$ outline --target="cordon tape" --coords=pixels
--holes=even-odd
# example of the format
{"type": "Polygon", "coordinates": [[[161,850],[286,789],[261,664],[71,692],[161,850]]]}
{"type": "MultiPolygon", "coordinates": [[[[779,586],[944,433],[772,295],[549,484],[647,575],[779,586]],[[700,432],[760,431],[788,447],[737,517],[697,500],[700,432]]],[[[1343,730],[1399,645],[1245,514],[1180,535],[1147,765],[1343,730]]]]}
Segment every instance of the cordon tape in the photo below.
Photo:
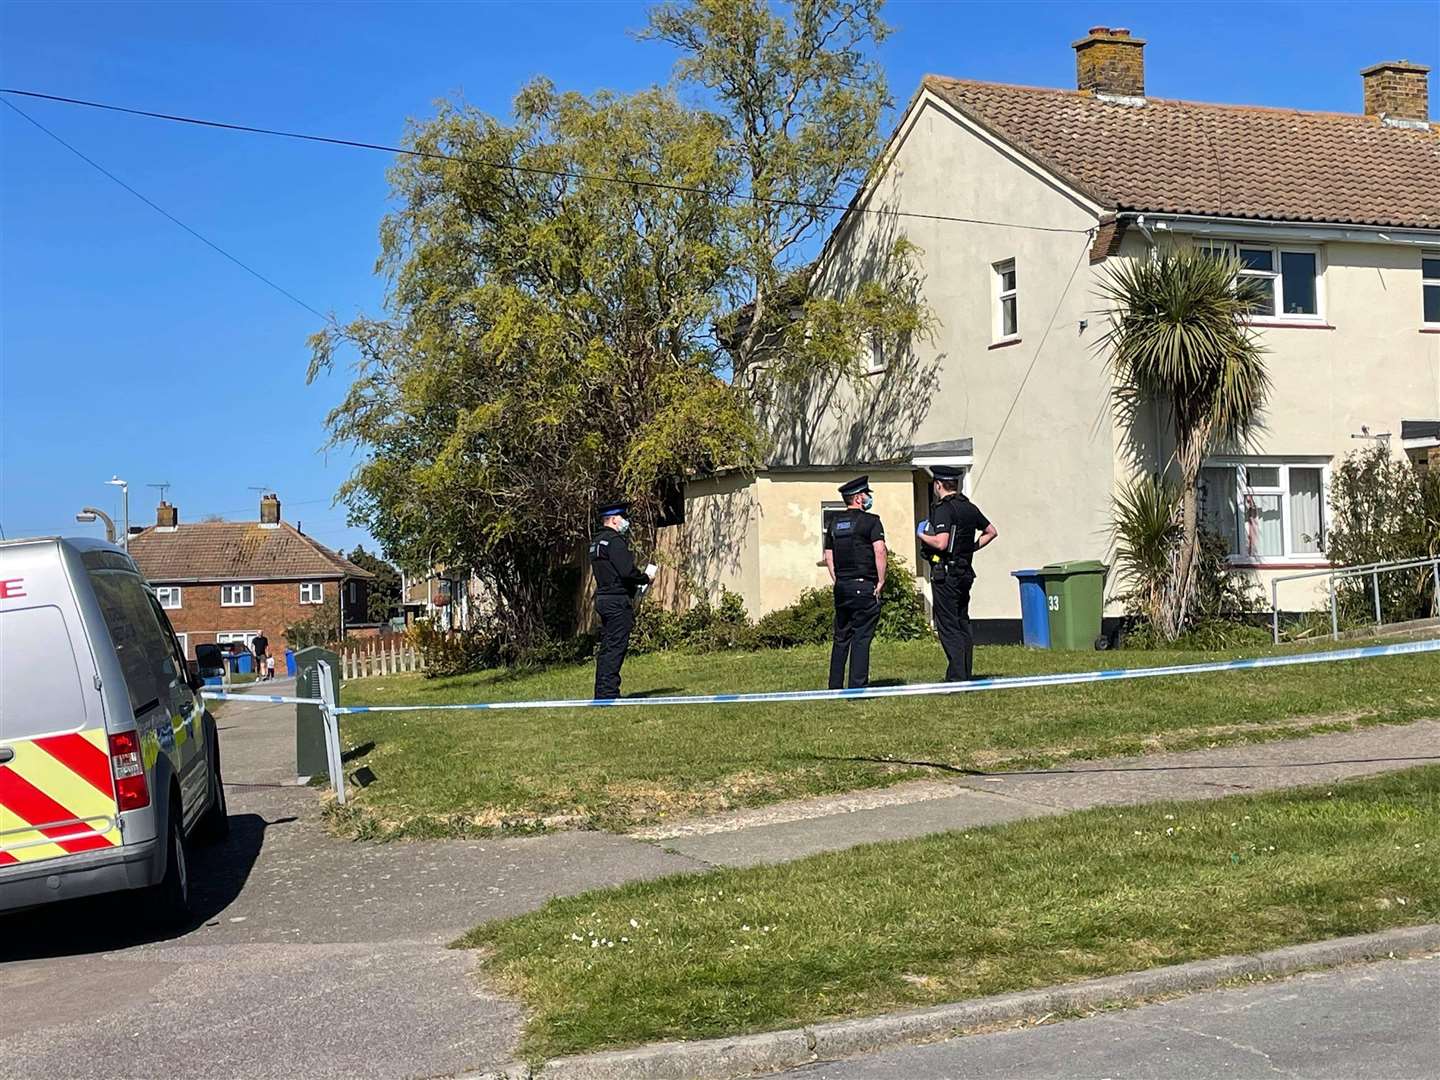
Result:
{"type": "MultiPolygon", "coordinates": [[[[597,708],[726,704],[753,704],[884,698],[966,693],[1239,671],[1440,652],[1440,638],[1426,640],[1319,652],[1170,666],[1126,668],[1042,675],[986,678],[954,683],[922,683],[835,690],[810,690],[707,695],[634,697],[605,700],[582,699],[399,705],[339,706],[332,710],[337,715],[389,712],[597,708]]],[[[203,690],[204,699],[279,704],[324,704],[320,699],[203,690]]]]}

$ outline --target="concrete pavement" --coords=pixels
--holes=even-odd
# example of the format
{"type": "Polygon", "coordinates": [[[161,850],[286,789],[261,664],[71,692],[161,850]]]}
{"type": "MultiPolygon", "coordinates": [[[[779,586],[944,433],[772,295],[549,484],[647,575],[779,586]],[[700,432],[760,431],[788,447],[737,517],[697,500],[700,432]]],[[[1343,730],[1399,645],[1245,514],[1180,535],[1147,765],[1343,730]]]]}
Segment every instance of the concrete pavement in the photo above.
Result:
{"type": "Polygon", "coordinates": [[[1174,800],[1201,800],[1367,776],[1440,761],[1440,721],[1430,720],[1274,742],[1079,763],[1062,768],[998,774],[974,774],[934,763],[939,779],[905,783],[888,788],[720,814],[639,831],[635,835],[707,864],[740,867],[784,861],[870,842],[891,841],[1097,807],[1174,800]]]}
{"type": "Polygon", "coordinates": [[[807,1080],[984,1080],[1023,1076],[1031,1080],[1067,1080],[1084,1077],[1185,1077],[1189,1080],[1217,1080],[1277,1076],[1323,1080],[1344,1077],[1426,1078],[1435,1076],[1440,1054],[1440,955],[1342,968],[1239,989],[1218,990],[1088,1018],[887,1051],[837,1063],[819,1063],[783,1074],[807,1080]]]}

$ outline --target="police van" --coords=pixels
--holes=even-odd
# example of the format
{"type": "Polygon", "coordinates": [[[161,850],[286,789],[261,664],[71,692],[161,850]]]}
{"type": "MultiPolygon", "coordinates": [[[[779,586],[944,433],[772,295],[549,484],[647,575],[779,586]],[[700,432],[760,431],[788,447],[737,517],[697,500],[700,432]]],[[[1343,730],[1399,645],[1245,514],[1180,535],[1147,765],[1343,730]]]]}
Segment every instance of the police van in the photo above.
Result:
{"type": "Polygon", "coordinates": [[[199,695],[200,679],[191,675],[168,618],[130,558],[115,545],[92,539],[43,538],[0,542],[0,912],[101,893],[135,891],[146,917],[160,924],[183,924],[191,909],[187,849],[192,842],[217,842],[229,832],[215,723],[199,695]]]}

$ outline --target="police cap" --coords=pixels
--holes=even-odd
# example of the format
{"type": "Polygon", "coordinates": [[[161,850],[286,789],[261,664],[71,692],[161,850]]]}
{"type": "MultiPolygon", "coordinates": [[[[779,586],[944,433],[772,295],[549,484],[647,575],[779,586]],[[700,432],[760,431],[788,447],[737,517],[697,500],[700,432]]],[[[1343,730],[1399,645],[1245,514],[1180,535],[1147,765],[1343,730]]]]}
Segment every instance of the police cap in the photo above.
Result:
{"type": "Polygon", "coordinates": [[[598,513],[601,520],[614,515],[626,515],[629,510],[629,502],[618,499],[602,500],[598,505],[598,513]]]}
{"type": "Polygon", "coordinates": [[[839,488],[839,492],[842,497],[848,498],[858,493],[871,491],[868,478],[868,475],[858,477],[847,482],[839,488]]]}
{"type": "Polygon", "coordinates": [[[950,482],[958,482],[962,477],[965,471],[962,467],[951,465],[938,464],[930,467],[931,476],[935,479],[950,482]]]}

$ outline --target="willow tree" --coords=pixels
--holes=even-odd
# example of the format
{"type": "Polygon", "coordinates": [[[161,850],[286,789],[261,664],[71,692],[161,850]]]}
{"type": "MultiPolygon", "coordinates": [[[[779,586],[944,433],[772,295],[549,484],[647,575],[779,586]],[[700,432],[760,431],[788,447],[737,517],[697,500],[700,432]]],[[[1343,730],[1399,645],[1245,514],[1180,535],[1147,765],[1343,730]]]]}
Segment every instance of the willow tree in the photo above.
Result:
{"type": "Polygon", "coordinates": [[[659,483],[710,461],[755,464],[763,447],[744,400],[720,376],[723,359],[709,331],[735,269],[727,204],[705,193],[736,182],[719,123],[659,90],[628,97],[564,95],[542,80],[521,92],[510,124],[452,104],[408,134],[409,149],[390,174],[396,209],[383,221],[380,266],[389,278],[386,320],[361,319],[313,338],[312,374],[330,365],[342,344],[359,352],[357,378],[329,419],[334,439],[359,446],[366,457],[342,491],[356,521],[368,527],[388,552],[408,566],[472,567],[487,585],[500,629],[521,649],[563,628],[572,597],[576,556],[591,527],[594,501],[624,489],[636,499],[641,520],[653,520],[659,483]]]}
{"type": "Polygon", "coordinates": [[[1111,309],[1111,325],[1101,344],[1110,354],[1117,405],[1127,419],[1141,402],[1158,404],[1175,444],[1172,460],[1179,483],[1179,538],[1159,608],[1160,632],[1173,639],[1185,628],[1195,588],[1199,549],[1198,481],[1205,458],[1217,448],[1243,444],[1258,424],[1269,386],[1263,348],[1247,321],[1257,299],[1244,288],[1238,262],[1198,248],[1163,248],[1144,258],[1117,262],[1108,267],[1100,288],[1111,309]]]}
{"type": "MultiPolygon", "coordinates": [[[[668,43],[680,51],[676,80],[712,104],[724,131],[724,149],[737,175],[734,208],[737,260],[729,298],[732,312],[741,313],[724,334],[735,372],[752,385],[779,382],[782,389],[824,378],[851,378],[860,392],[871,341],[879,337],[890,347],[927,330],[932,320],[921,299],[914,248],[899,229],[888,230],[893,239],[871,257],[861,279],[842,291],[812,291],[810,270],[819,242],[836,222],[838,211],[870,177],[882,147],[882,119],[891,102],[887,81],[873,49],[891,33],[881,15],[884,0],[682,0],[653,7],[643,36],[668,43]]],[[[804,409],[808,399],[802,394],[794,400],[804,409]]]]}
{"type": "MultiPolygon", "coordinates": [[[[739,370],[782,352],[777,378],[858,370],[867,332],[904,332],[919,306],[885,284],[897,272],[881,264],[872,283],[842,297],[797,297],[810,331],[772,326],[770,298],[814,253],[818,238],[872,165],[887,91],[868,48],[885,34],[877,0],[806,0],[774,9],[762,0],[697,0],[655,8],[645,33],[680,50],[674,85],[631,95],[561,93],[543,79],[523,89],[507,122],[452,103],[411,129],[390,178],[395,209],[382,223],[379,268],[388,278],[385,318],[361,318],[313,338],[312,376],[352,349],[359,357],[356,381],[329,419],[333,438],[361,449],[364,461],[341,492],[353,514],[404,566],[472,567],[486,581],[504,632],[520,647],[534,645],[563,622],[596,499],[621,493],[636,503],[642,530],[657,517],[659,489],[694,471],[719,466],[753,468],[764,462],[768,441],[739,370]],[[719,341],[725,316],[748,304],[756,314],[738,351],[719,341]]],[[[908,250],[897,240],[894,262],[904,264],[908,250]]]]}

